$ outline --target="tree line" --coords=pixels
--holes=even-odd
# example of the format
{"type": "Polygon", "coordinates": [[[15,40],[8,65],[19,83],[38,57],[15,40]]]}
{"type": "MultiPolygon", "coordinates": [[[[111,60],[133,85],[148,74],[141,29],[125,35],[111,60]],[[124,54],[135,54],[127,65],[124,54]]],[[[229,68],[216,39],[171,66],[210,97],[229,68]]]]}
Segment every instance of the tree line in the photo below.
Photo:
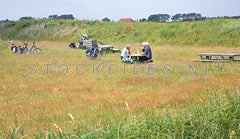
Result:
{"type": "Polygon", "coordinates": [[[186,21],[191,21],[202,20],[206,18],[207,17],[202,17],[201,14],[197,13],[189,13],[185,14],[178,14],[171,16],[168,14],[154,14],[149,16],[148,19],[144,18],[140,19],[139,22],[144,22],[148,21],[155,22],[171,22],[186,21]]]}
{"type": "Polygon", "coordinates": [[[67,19],[74,20],[75,19],[72,14],[67,14],[61,15],[59,16],[55,14],[56,15],[51,15],[47,17],[52,20],[57,19],[67,19]]]}
{"type": "MultiPolygon", "coordinates": [[[[201,17],[203,16],[199,13],[193,13],[181,14],[179,13],[172,16],[171,16],[168,14],[155,14],[151,15],[147,18],[144,18],[135,20],[135,22],[173,22],[186,21],[190,21],[205,20],[207,18],[218,18],[235,19],[239,19],[240,17],[240,16],[235,16],[213,17],[201,17]]],[[[49,14],[48,19],[54,20],[59,19],[68,19],[73,20],[75,19],[73,15],[71,14],[64,14],[59,16],[56,14],[52,15],[50,15],[49,14]]],[[[22,17],[18,20],[30,20],[35,18],[31,17],[25,16],[26,17],[22,17]]],[[[106,17],[101,20],[101,21],[106,22],[110,22],[112,21],[108,18],[106,17]]],[[[0,23],[4,23],[10,21],[7,19],[5,20],[0,20],[0,23]]]]}
{"type": "MultiPolygon", "coordinates": [[[[58,19],[67,19],[74,20],[75,19],[73,15],[71,14],[64,14],[59,16],[56,14],[52,15],[49,15],[48,18],[49,19],[53,20],[58,19]]],[[[35,19],[33,17],[25,16],[20,18],[19,17],[19,21],[24,20],[28,20],[35,19]]],[[[11,21],[7,19],[5,20],[0,20],[0,23],[4,23],[9,21],[11,21]]],[[[44,19],[46,19],[45,17],[44,19]]]]}
{"type": "MultiPolygon", "coordinates": [[[[199,13],[191,13],[183,14],[177,13],[179,14],[176,14],[172,16],[171,16],[168,14],[155,14],[151,15],[147,18],[144,18],[135,20],[135,22],[171,22],[188,21],[192,21],[205,20],[207,18],[220,18],[235,19],[239,19],[240,17],[240,16],[230,16],[218,17],[220,16],[216,17],[204,17],[199,13]]],[[[105,18],[101,20],[104,22],[110,22],[111,20],[109,18],[105,17],[105,18]]]]}

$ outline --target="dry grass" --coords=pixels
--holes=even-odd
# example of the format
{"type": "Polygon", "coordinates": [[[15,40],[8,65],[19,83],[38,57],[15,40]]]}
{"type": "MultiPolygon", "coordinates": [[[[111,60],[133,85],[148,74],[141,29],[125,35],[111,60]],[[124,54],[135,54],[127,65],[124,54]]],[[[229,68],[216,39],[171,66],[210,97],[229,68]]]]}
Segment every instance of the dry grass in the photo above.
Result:
{"type": "MultiPolygon", "coordinates": [[[[202,52],[240,52],[238,48],[218,47],[178,46],[152,46],[155,67],[154,76],[147,74],[148,64],[136,64],[136,72],[141,75],[134,75],[134,65],[126,65],[126,74],[123,76],[123,65],[119,59],[119,53],[113,54],[107,54],[107,57],[101,59],[101,61],[92,61],[87,58],[83,50],[69,49],[68,43],[48,42],[38,42],[35,44],[43,50],[43,55],[20,55],[14,54],[9,51],[9,47],[0,51],[1,55],[0,66],[1,71],[0,76],[0,124],[0,129],[3,128],[8,132],[17,125],[21,125],[28,130],[35,127],[41,130],[52,128],[54,122],[61,128],[72,128],[71,121],[68,115],[70,112],[75,118],[82,119],[90,119],[97,121],[102,113],[106,113],[111,110],[113,106],[125,108],[125,102],[127,102],[130,110],[140,112],[142,108],[149,106],[154,107],[160,112],[165,105],[172,107],[179,107],[183,108],[192,103],[196,103],[205,102],[211,92],[217,90],[217,92],[223,90],[236,90],[240,83],[239,63],[228,63],[222,64],[208,63],[208,71],[213,75],[205,75],[205,63],[194,63],[190,60],[197,58],[197,53],[202,52]],[[59,75],[59,65],[67,64],[69,68],[66,75],[59,75]],[[188,72],[189,64],[193,65],[198,64],[198,69],[197,75],[188,72]],[[36,75],[32,76],[27,72],[32,72],[29,68],[29,64],[36,64],[36,75]],[[166,75],[163,73],[164,69],[164,64],[170,64],[171,75],[166,75]],[[84,71],[84,75],[77,75],[75,70],[78,64],[84,64],[84,69],[78,68],[79,72],[84,71]],[[92,75],[93,65],[101,64],[99,69],[100,75],[95,71],[92,75]],[[108,75],[110,64],[114,64],[112,74],[108,75]],[[52,64],[46,76],[46,66],[43,64],[52,64]]],[[[136,44],[132,53],[135,53],[142,48],[136,44]]],[[[118,48],[124,48],[119,45],[118,48]]],[[[16,43],[21,45],[21,42],[16,43]]]]}

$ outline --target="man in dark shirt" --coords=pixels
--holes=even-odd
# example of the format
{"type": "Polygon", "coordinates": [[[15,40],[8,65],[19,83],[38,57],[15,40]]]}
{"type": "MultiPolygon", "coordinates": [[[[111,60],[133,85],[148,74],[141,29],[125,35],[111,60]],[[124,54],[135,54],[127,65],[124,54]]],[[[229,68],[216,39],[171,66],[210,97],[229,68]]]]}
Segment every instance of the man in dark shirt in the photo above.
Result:
{"type": "Polygon", "coordinates": [[[147,60],[152,59],[152,52],[148,42],[144,42],[142,43],[143,47],[143,52],[145,52],[141,55],[146,55],[146,57],[140,57],[139,61],[140,60],[142,62],[147,60]]]}

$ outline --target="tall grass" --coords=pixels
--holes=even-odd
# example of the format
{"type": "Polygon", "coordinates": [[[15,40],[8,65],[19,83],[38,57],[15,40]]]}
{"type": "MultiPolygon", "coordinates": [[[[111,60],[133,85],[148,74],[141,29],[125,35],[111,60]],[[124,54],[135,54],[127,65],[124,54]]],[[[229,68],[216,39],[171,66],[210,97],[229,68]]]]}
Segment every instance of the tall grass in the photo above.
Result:
{"type": "MultiPolygon", "coordinates": [[[[240,138],[240,96],[239,92],[232,93],[227,90],[218,95],[213,91],[207,104],[203,103],[199,106],[191,105],[183,109],[170,110],[165,106],[165,112],[159,112],[152,108],[146,107],[142,109],[142,112],[133,112],[126,107],[120,109],[113,105],[111,111],[99,114],[100,116],[97,122],[92,121],[87,118],[83,120],[81,119],[76,119],[69,123],[74,125],[74,128],[70,129],[66,128],[68,125],[60,129],[56,124],[51,129],[44,131],[39,131],[33,128],[31,131],[25,132],[21,125],[17,125],[10,134],[4,134],[0,137],[12,138],[23,137],[54,138],[240,138]]],[[[2,134],[5,130],[1,130],[2,134]]]]}
{"type": "Polygon", "coordinates": [[[209,46],[213,45],[222,46],[240,46],[240,42],[236,39],[240,37],[240,28],[239,19],[207,19],[204,21],[182,22],[168,23],[144,22],[145,23],[124,23],[92,21],[82,20],[59,20],[39,19],[37,20],[22,20],[15,22],[10,21],[0,26],[0,38],[7,40],[11,39],[30,40],[47,40],[70,41],[75,41],[80,38],[82,34],[88,34],[89,38],[103,41],[107,43],[136,43],[145,41],[149,41],[151,44],[158,45],[192,45],[209,46]]]}
{"type": "MultiPolygon", "coordinates": [[[[75,49],[70,49],[67,42],[61,42],[37,41],[35,45],[43,50],[43,55],[18,55],[10,51],[10,44],[0,40],[0,138],[16,138],[20,137],[33,138],[127,138],[135,137],[144,138],[185,138],[189,137],[202,138],[210,137],[215,138],[239,138],[239,91],[232,95],[239,85],[239,63],[208,63],[208,71],[212,75],[205,75],[205,63],[192,63],[191,59],[198,58],[197,53],[202,52],[239,52],[239,48],[229,47],[199,47],[195,45],[178,47],[174,45],[152,46],[155,69],[155,76],[147,76],[147,64],[136,64],[138,75],[133,75],[133,65],[126,65],[126,75],[123,75],[123,65],[119,58],[119,53],[110,54],[98,61],[92,61],[87,58],[84,51],[75,49]],[[66,64],[70,67],[67,75],[59,75],[59,64],[66,64]],[[85,75],[76,75],[75,69],[77,64],[84,64],[85,75]],[[101,64],[100,74],[92,75],[92,64],[101,64]],[[29,75],[29,64],[36,64],[36,76],[29,75]],[[163,75],[164,64],[170,64],[171,75],[163,75]],[[189,73],[188,68],[190,64],[195,68],[197,64],[197,74],[189,73]],[[108,75],[108,67],[111,63],[115,64],[111,75],[108,75]],[[46,75],[46,68],[45,64],[52,64],[48,75],[46,75]],[[208,104],[208,94],[214,92],[208,104]]],[[[163,37],[159,44],[171,43],[171,39],[182,35],[191,36],[190,25],[194,27],[199,24],[210,24],[223,23],[225,28],[217,33],[236,32],[238,25],[232,28],[227,26],[228,20],[210,20],[197,22],[167,23],[120,23],[106,23],[90,21],[56,21],[42,20],[42,23],[32,23],[20,29],[14,38],[29,39],[38,39],[73,41],[83,33],[88,33],[90,38],[98,38],[109,43],[119,43],[118,48],[123,48],[125,43],[134,43],[152,38],[146,34],[151,34],[152,26],[158,26],[151,35],[162,33],[163,37]],[[63,30],[68,28],[77,29],[74,35],[64,36],[63,30]],[[182,30],[190,34],[180,33],[175,34],[176,30],[182,30]],[[166,32],[172,27],[172,32],[166,32]],[[24,34],[31,33],[23,38],[24,34]]],[[[1,29],[2,37],[10,30],[15,31],[19,30],[13,26],[1,29]]],[[[135,53],[143,48],[134,46],[130,50],[135,53]]],[[[16,45],[22,45],[21,41],[16,41],[16,45]]],[[[190,41],[181,39],[182,44],[190,41]]],[[[205,28],[214,32],[215,28],[205,28]]],[[[152,40],[153,44],[158,44],[157,40],[152,40]]],[[[10,40],[12,35],[5,38],[10,40]]],[[[234,25],[236,20],[232,20],[234,25]]]]}

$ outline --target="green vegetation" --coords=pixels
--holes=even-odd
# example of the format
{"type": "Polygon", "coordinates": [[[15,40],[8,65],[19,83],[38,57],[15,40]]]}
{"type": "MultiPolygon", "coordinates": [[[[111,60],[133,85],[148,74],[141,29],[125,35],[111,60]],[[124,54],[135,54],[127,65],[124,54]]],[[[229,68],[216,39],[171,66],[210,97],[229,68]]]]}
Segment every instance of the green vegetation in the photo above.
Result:
{"type": "Polygon", "coordinates": [[[240,38],[240,19],[207,19],[204,21],[182,22],[169,23],[149,22],[124,23],[104,22],[97,21],[75,20],[61,20],[39,19],[37,20],[31,19],[29,20],[21,20],[16,22],[10,21],[5,23],[0,26],[0,37],[5,40],[13,39],[24,40],[42,40],[65,41],[75,41],[80,38],[81,34],[88,34],[89,38],[94,39],[100,40],[107,43],[121,43],[121,44],[142,42],[145,41],[149,41],[153,45],[181,45],[220,46],[231,46],[235,47],[240,46],[240,41],[237,39],[240,38]]]}
{"type": "Polygon", "coordinates": [[[240,138],[240,97],[239,92],[240,84],[239,63],[235,62],[225,63],[194,63],[190,59],[198,59],[197,54],[202,52],[217,53],[224,52],[228,53],[239,52],[240,24],[238,19],[208,19],[204,21],[165,23],[146,22],[140,23],[119,23],[81,20],[70,20],[30,19],[15,22],[8,21],[0,25],[0,128],[0,138],[229,138],[233,139],[240,138]],[[132,44],[131,52],[135,53],[142,50],[138,43],[146,41],[150,42],[153,53],[154,62],[150,71],[153,75],[149,75],[149,64],[129,64],[125,65],[120,62],[119,53],[108,54],[99,61],[87,58],[83,50],[69,48],[68,44],[80,38],[85,33],[92,39],[114,44],[116,48],[122,49],[128,43],[132,44]],[[15,45],[22,45],[22,40],[27,41],[30,45],[32,40],[36,40],[36,46],[43,50],[43,55],[19,55],[11,52],[8,40],[16,39],[15,45]],[[67,69],[59,67],[63,64],[67,65],[69,71],[64,75],[59,74],[67,69]],[[99,65],[99,73],[93,68],[99,65]],[[47,73],[46,64],[51,64],[47,73]],[[35,73],[29,66],[33,66],[36,71],[35,73]],[[195,73],[190,70],[190,64],[195,73]],[[84,74],[78,75],[82,70],[84,74]],[[108,71],[112,68],[111,73],[108,71]]]}
{"type": "MultiPolygon", "coordinates": [[[[149,137],[156,138],[160,137],[165,138],[177,138],[186,137],[205,138],[209,137],[216,138],[239,138],[240,134],[239,119],[239,63],[209,63],[207,72],[212,75],[205,75],[205,63],[196,63],[190,62],[192,58],[197,57],[198,51],[217,52],[232,52],[237,50],[233,47],[208,47],[186,46],[152,46],[155,66],[154,76],[147,74],[148,64],[136,64],[136,73],[141,75],[134,75],[133,70],[135,65],[126,65],[126,74],[123,76],[123,65],[119,59],[119,54],[109,54],[100,61],[91,61],[85,55],[84,51],[69,48],[68,43],[56,42],[37,42],[36,46],[40,47],[43,51],[43,55],[17,55],[10,52],[7,42],[1,41],[0,78],[0,138],[31,137],[40,138],[55,137],[62,138],[66,137],[73,138],[117,138],[134,137],[145,138],[149,137]],[[69,68],[66,75],[59,75],[59,65],[67,64],[69,68]],[[193,68],[197,64],[197,71],[196,76],[193,72],[189,72],[187,67],[191,64],[193,68]],[[97,65],[101,64],[99,69],[100,75],[96,71],[92,76],[93,64],[97,65]],[[78,67],[79,73],[84,70],[84,75],[77,75],[75,70],[78,64],[83,64],[84,68],[78,67]],[[169,64],[171,73],[165,76],[164,64],[169,64]],[[30,75],[33,71],[29,68],[30,64],[36,64],[36,75],[30,75]],[[114,64],[112,73],[109,75],[109,64],[114,64]],[[43,64],[50,64],[48,76],[46,73],[46,66],[43,64]],[[69,112],[74,118],[70,118],[69,112]]],[[[135,53],[143,48],[134,46],[131,51],[135,53]]],[[[15,44],[22,44],[18,40],[15,44]]]]}

